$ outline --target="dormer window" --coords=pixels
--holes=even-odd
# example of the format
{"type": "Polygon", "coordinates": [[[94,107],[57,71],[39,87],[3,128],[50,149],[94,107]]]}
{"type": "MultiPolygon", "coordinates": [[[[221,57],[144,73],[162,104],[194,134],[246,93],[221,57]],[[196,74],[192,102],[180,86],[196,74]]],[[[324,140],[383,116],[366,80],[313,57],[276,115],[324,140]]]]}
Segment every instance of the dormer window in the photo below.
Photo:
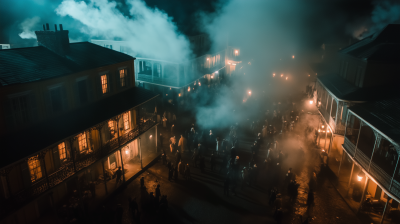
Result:
{"type": "Polygon", "coordinates": [[[120,83],[121,87],[125,87],[126,85],[126,78],[127,74],[126,73],[126,69],[121,69],[119,70],[120,78],[120,83]]]}
{"type": "Polygon", "coordinates": [[[102,93],[104,94],[108,93],[108,79],[107,74],[103,74],[105,75],[101,75],[101,81],[102,89],[102,93]]]}
{"type": "Polygon", "coordinates": [[[84,132],[79,135],[78,136],[79,151],[81,152],[86,150],[87,148],[86,133],[84,132]]]}

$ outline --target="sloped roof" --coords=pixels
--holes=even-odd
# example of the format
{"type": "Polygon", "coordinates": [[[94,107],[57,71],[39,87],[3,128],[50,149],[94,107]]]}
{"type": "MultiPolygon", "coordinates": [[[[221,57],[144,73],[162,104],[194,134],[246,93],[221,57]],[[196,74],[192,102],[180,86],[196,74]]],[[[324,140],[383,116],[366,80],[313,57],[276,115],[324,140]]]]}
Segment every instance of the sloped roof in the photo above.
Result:
{"type": "Polygon", "coordinates": [[[87,42],[81,42],[79,43],[73,43],[69,44],[70,48],[69,53],[64,57],[60,56],[44,47],[40,46],[36,47],[9,49],[5,50],[0,50],[0,86],[32,82],[70,74],[95,68],[109,65],[131,60],[135,60],[132,56],[122,53],[87,42]]]}
{"type": "Polygon", "coordinates": [[[365,38],[339,51],[339,52],[343,54],[347,54],[358,58],[370,61],[383,61],[387,63],[397,63],[400,59],[400,54],[398,53],[400,49],[400,24],[388,24],[385,28],[376,33],[365,38]]]}
{"type": "Polygon", "coordinates": [[[392,97],[396,97],[397,98],[376,101],[363,104],[357,104],[349,108],[353,112],[359,116],[368,123],[384,134],[390,138],[398,144],[400,143],[400,95],[398,94],[392,97]]]}
{"type": "Polygon", "coordinates": [[[153,98],[159,95],[145,89],[135,87],[93,103],[81,108],[67,112],[66,114],[50,119],[22,131],[1,136],[0,140],[2,149],[2,156],[0,156],[0,167],[6,166],[46,148],[68,137],[79,133],[85,130],[124,112],[153,98]]]}

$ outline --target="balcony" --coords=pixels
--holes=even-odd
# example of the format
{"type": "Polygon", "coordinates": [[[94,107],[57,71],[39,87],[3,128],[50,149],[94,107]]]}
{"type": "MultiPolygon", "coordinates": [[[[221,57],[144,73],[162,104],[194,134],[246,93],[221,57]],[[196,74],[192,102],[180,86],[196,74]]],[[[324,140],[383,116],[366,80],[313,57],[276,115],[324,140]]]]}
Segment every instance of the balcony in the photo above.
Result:
{"type": "Polygon", "coordinates": [[[138,79],[139,83],[141,81],[149,83],[167,86],[176,87],[182,87],[193,82],[198,79],[202,77],[199,76],[193,76],[183,77],[179,77],[179,80],[177,77],[173,78],[165,78],[153,76],[149,75],[139,74],[137,79],[138,79]]]}
{"type": "Polygon", "coordinates": [[[390,185],[390,184],[392,177],[390,176],[382,169],[377,165],[375,163],[371,163],[370,169],[369,172],[373,178],[377,180],[381,185],[387,189],[389,189],[390,185]]]}
{"type": "Polygon", "coordinates": [[[349,154],[353,157],[354,157],[355,153],[355,146],[346,136],[344,142],[343,146],[349,154]]]}
{"type": "Polygon", "coordinates": [[[370,158],[363,153],[358,147],[357,150],[355,154],[355,158],[362,167],[366,170],[368,170],[370,162],[370,158]]]}

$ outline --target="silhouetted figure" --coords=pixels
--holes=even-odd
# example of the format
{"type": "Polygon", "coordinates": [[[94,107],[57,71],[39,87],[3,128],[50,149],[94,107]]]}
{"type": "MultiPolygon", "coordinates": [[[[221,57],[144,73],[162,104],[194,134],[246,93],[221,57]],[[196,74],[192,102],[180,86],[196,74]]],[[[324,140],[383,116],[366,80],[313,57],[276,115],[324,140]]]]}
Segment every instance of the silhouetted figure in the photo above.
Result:
{"type": "Polygon", "coordinates": [[[122,171],[120,166],[116,172],[116,187],[119,183],[120,181],[121,183],[122,171]]]}

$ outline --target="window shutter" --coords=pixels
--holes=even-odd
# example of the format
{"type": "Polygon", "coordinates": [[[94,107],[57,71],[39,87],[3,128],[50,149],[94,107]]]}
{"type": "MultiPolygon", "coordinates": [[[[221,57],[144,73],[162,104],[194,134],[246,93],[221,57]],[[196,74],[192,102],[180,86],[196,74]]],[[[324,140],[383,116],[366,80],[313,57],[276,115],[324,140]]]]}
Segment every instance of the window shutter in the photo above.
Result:
{"type": "Polygon", "coordinates": [[[60,87],[61,89],[60,88],[61,93],[62,105],[63,111],[69,110],[68,109],[68,102],[66,90],[66,86],[64,85],[60,87]]]}
{"type": "Polygon", "coordinates": [[[74,82],[74,88],[73,86],[74,92],[73,96],[74,94],[75,107],[79,107],[81,103],[80,104],[79,91],[78,86],[78,82],[74,82]]]}
{"type": "Polygon", "coordinates": [[[131,75],[131,70],[128,68],[126,68],[126,86],[129,87],[131,86],[132,78],[131,80],[132,73],[131,75]]]}
{"type": "Polygon", "coordinates": [[[61,164],[59,152],[58,146],[56,147],[54,147],[53,150],[53,155],[52,153],[53,157],[54,165],[55,170],[58,170],[60,168],[61,164]]]}
{"type": "Polygon", "coordinates": [[[24,186],[26,187],[24,188],[30,187],[32,183],[30,173],[29,167],[27,161],[25,161],[21,163],[21,172],[24,186]]]}
{"type": "Polygon", "coordinates": [[[112,93],[114,92],[114,78],[115,78],[113,74],[114,73],[111,73],[107,74],[109,86],[108,89],[109,87],[109,92],[112,93]]]}
{"type": "Polygon", "coordinates": [[[70,142],[69,140],[65,140],[67,141],[63,141],[65,142],[66,150],[66,157],[68,161],[71,157],[71,147],[70,142]]]}
{"type": "Polygon", "coordinates": [[[119,68],[116,73],[116,80],[117,88],[115,89],[122,89],[123,88],[121,84],[120,72],[119,68]]]}
{"type": "Polygon", "coordinates": [[[96,84],[96,92],[97,98],[101,98],[103,94],[102,91],[101,77],[100,75],[96,75],[95,86],[96,84]]]}
{"type": "Polygon", "coordinates": [[[7,129],[8,128],[14,130],[16,128],[15,126],[13,113],[12,108],[11,101],[10,99],[6,99],[3,103],[3,112],[5,116],[4,117],[7,129]]]}

